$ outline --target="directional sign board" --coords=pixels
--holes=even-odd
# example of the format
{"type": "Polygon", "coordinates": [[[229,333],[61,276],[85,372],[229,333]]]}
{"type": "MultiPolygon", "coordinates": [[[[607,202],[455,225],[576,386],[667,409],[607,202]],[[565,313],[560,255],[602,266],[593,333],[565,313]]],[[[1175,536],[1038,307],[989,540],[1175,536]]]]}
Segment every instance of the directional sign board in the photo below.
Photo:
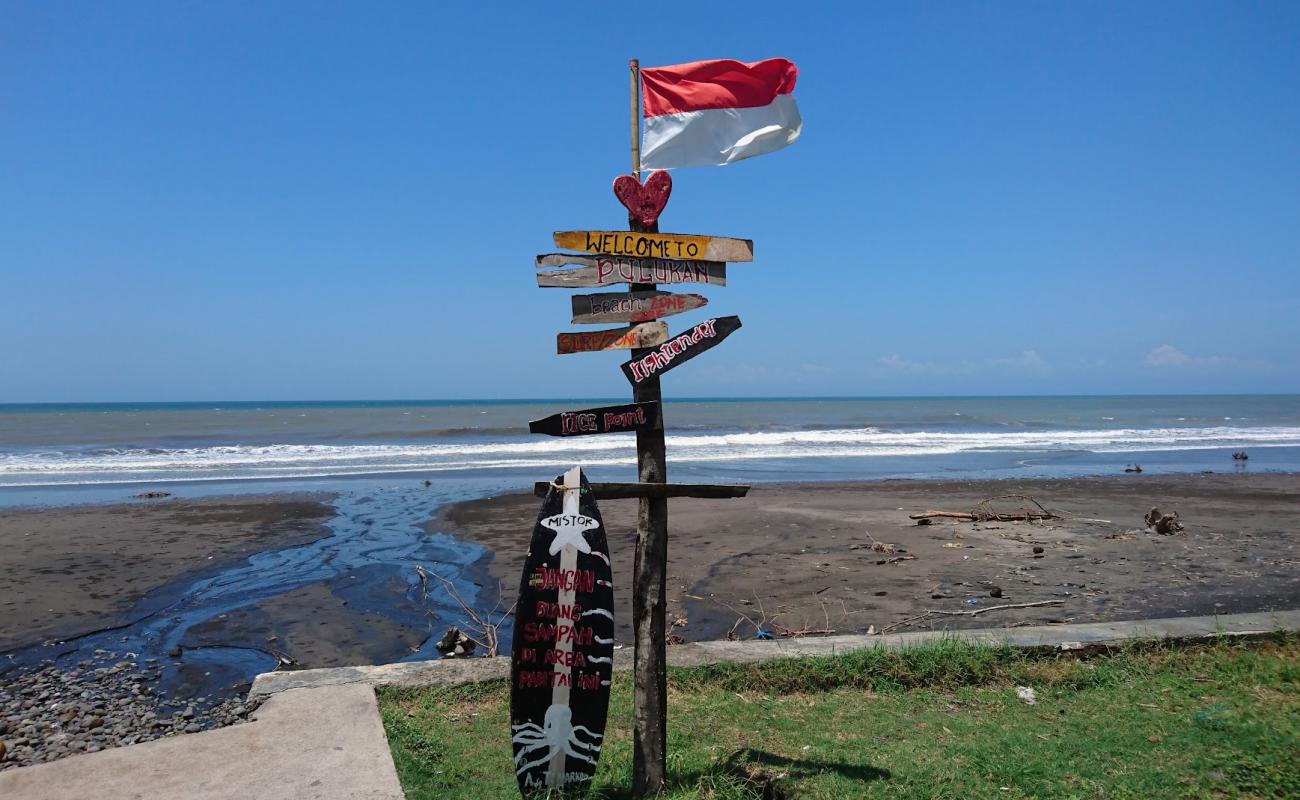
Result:
{"type": "Polygon", "coordinates": [[[698,283],[719,286],[726,286],[726,264],[722,262],[651,258],[633,258],[613,256],[590,256],[571,254],[543,254],[536,258],[538,287],[573,288],[600,287],[625,283],[667,284],[698,283]],[[541,269],[574,265],[578,269],[541,269]]]}
{"type": "Polygon", "coordinates": [[[608,707],[613,650],[613,588],[607,538],[593,492],[585,476],[576,467],[557,479],[545,498],[535,524],[521,582],[513,634],[510,693],[512,746],[517,780],[525,797],[546,788],[558,789],[590,785],[602,747],[608,707]]]}
{"type": "Polygon", "coordinates": [[[667,325],[661,322],[649,322],[629,327],[602,331],[582,332],[562,332],[557,335],[557,354],[652,347],[667,340],[667,325]]]}
{"type": "Polygon", "coordinates": [[[572,296],[572,323],[585,324],[649,321],[689,311],[707,305],[708,299],[698,294],[678,294],[654,291],[578,295],[572,296]]]}
{"type": "Polygon", "coordinates": [[[753,245],[751,240],[746,240],[696,235],[648,233],[620,231],[563,231],[552,234],[556,246],[565,249],[596,254],[645,258],[690,259],[729,262],[748,262],[753,260],[753,245]]]}
{"type": "Polygon", "coordinates": [[[633,385],[638,385],[649,378],[663,373],[693,358],[699,354],[715,346],[741,326],[739,316],[728,316],[708,320],[656,347],[646,354],[622,365],[623,373],[633,385]]]}
{"type": "Polygon", "coordinates": [[[529,423],[529,432],[563,437],[596,434],[639,431],[653,427],[658,419],[659,402],[644,402],[624,405],[593,408],[559,413],[529,423]]]}

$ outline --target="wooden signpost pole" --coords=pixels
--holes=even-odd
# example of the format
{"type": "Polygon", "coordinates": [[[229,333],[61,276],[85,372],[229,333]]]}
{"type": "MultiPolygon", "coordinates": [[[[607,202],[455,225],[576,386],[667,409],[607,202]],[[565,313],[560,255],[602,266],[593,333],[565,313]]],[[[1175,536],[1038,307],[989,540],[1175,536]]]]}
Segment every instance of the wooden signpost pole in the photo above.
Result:
{"type": "MultiPolygon", "coordinates": [[[[644,797],[658,793],[664,786],[666,775],[666,621],[667,497],[640,497],[633,579],[633,625],[635,641],[633,796],[644,797]]],[[[633,387],[634,402],[660,402],[658,419],[651,428],[637,431],[638,480],[642,483],[667,483],[666,454],[660,381],[656,375],[633,387]]],[[[640,95],[639,62],[633,58],[630,62],[631,96],[631,154],[633,175],[640,181],[640,95]]],[[[658,223],[648,228],[629,215],[629,226],[632,231],[657,232],[658,223]]],[[[631,291],[654,291],[656,284],[631,284],[631,291]]],[[[643,357],[648,350],[633,350],[633,359],[643,357]]]]}

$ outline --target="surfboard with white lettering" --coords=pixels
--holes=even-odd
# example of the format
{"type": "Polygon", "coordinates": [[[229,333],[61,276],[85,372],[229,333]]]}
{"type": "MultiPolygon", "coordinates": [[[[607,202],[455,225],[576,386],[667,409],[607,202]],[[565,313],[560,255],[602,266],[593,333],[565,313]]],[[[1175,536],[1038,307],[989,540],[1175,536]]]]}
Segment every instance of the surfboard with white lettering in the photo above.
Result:
{"type": "Polygon", "coordinates": [[[626,322],[645,322],[682,313],[705,306],[709,300],[700,294],[679,294],[656,291],[641,291],[576,295],[571,298],[572,310],[572,322],[576,324],[592,324],[626,322]]]}
{"type": "Polygon", "coordinates": [[[529,421],[529,432],[562,437],[621,432],[633,432],[653,427],[658,418],[659,402],[644,402],[631,404],[586,409],[575,411],[561,412],[542,419],[529,421]]]}
{"type": "Polygon", "coordinates": [[[579,332],[562,332],[557,334],[557,353],[562,354],[651,347],[667,341],[668,332],[666,324],[661,322],[648,322],[629,327],[601,331],[579,332]]]}
{"type": "Polygon", "coordinates": [[[550,788],[586,787],[592,780],[603,744],[608,706],[613,653],[613,589],[607,539],[595,497],[579,467],[575,467],[557,479],[545,497],[533,531],[520,588],[513,635],[511,673],[511,725],[514,766],[521,791],[527,795],[550,788]]]}
{"type": "Polygon", "coordinates": [[[634,386],[654,376],[663,374],[718,344],[733,332],[741,327],[739,316],[728,316],[708,320],[654,348],[642,355],[622,365],[623,373],[634,386]]]}
{"type": "Polygon", "coordinates": [[[753,240],[747,240],[700,235],[619,231],[559,231],[552,234],[555,245],[563,249],[614,256],[624,256],[642,258],[691,259],[727,262],[748,262],[753,260],[753,240]]]}

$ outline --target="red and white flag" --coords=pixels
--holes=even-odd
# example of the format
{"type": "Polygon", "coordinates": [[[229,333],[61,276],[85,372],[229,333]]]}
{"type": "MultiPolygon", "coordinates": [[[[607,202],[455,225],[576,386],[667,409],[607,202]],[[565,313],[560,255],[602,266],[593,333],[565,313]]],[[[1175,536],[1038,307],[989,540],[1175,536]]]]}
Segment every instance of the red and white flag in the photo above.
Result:
{"type": "Polygon", "coordinates": [[[777,150],[794,142],[800,136],[802,121],[792,95],[797,77],[797,67],[790,61],[779,58],[750,63],[727,60],[716,60],[640,70],[644,127],[641,157],[642,167],[649,170],[726,164],[777,150]]]}

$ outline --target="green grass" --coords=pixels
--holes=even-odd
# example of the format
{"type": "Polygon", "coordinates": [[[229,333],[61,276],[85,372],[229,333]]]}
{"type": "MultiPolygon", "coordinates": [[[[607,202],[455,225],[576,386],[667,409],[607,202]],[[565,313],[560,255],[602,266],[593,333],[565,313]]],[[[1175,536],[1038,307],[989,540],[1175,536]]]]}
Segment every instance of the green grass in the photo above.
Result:
{"type": "MultiPolygon", "coordinates": [[[[1249,644],[1224,642],[1187,648],[1145,645],[1084,660],[948,642],[897,652],[878,650],[840,656],[670,671],[668,796],[674,798],[1236,798],[1300,798],[1300,642],[1284,639],[1249,644]],[[1039,701],[1031,706],[1015,696],[1016,685],[1034,687],[1039,701]]],[[[508,733],[508,687],[496,682],[454,689],[381,689],[379,704],[407,800],[434,798],[517,798],[508,733]]],[[[626,798],[631,780],[631,676],[619,673],[613,684],[609,728],[592,796],[626,798]]]]}

